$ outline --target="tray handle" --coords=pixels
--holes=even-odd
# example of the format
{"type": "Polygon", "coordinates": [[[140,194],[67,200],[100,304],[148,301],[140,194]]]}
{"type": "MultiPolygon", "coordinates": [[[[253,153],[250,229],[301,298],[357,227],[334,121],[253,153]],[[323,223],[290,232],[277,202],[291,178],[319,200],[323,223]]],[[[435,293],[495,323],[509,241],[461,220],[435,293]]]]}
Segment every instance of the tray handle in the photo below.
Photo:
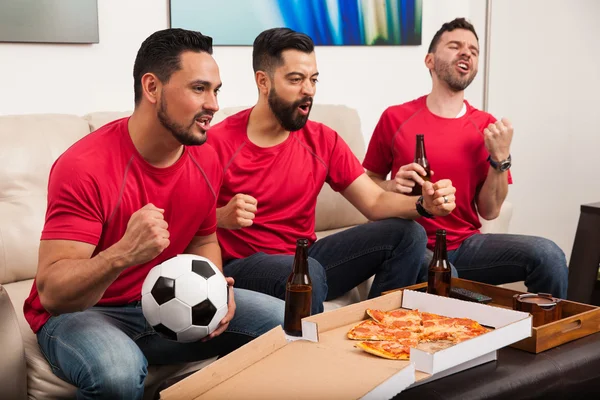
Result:
{"type": "Polygon", "coordinates": [[[565,326],[561,331],[561,333],[565,333],[573,331],[582,327],[582,323],[581,319],[576,319],[578,320],[575,320],[566,325],[565,326]]]}

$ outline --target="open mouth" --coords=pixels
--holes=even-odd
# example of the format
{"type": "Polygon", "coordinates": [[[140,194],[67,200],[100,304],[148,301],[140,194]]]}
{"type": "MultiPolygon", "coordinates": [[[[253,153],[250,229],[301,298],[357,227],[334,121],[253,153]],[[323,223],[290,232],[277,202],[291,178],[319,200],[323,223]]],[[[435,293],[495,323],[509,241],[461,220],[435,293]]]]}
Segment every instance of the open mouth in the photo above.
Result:
{"type": "Polygon", "coordinates": [[[195,120],[195,122],[202,130],[206,131],[210,129],[210,123],[212,119],[212,116],[206,115],[195,120]]]}
{"type": "Polygon", "coordinates": [[[298,106],[298,109],[301,115],[308,115],[308,114],[310,110],[311,103],[309,102],[305,102],[307,103],[303,103],[298,106]]]}
{"type": "Polygon", "coordinates": [[[468,63],[463,61],[461,61],[457,63],[457,67],[459,71],[464,73],[468,73],[470,68],[468,63]]]}

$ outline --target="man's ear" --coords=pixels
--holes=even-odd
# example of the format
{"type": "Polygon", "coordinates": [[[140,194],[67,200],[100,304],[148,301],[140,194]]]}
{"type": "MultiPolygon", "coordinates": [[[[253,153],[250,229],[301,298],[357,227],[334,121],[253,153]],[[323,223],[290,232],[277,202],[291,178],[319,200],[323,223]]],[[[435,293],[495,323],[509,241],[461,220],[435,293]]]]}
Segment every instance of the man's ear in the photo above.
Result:
{"type": "Polygon", "coordinates": [[[260,93],[266,96],[269,92],[271,85],[271,79],[267,73],[259,70],[255,74],[255,79],[259,92],[260,93]]]}
{"type": "Polygon", "coordinates": [[[424,61],[426,66],[430,71],[434,69],[435,64],[434,59],[434,55],[433,53],[429,53],[425,56],[425,60],[424,61]]]}
{"type": "Polygon", "coordinates": [[[152,104],[157,104],[162,83],[157,76],[152,73],[147,73],[142,76],[141,80],[141,84],[143,96],[147,100],[152,104]]]}

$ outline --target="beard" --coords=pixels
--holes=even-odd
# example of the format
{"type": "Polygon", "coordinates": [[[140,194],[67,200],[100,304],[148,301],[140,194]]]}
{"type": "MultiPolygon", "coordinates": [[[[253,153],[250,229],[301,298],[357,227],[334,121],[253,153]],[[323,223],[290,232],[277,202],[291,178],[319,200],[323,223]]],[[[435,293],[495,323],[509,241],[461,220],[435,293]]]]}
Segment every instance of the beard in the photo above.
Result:
{"type": "MultiPolygon", "coordinates": [[[[464,76],[459,75],[454,69],[454,63],[444,61],[436,57],[434,71],[439,78],[443,81],[446,82],[450,89],[456,92],[463,91],[471,84],[477,73],[477,69],[473,68],[470,73],[464,76]]],[[[458,60],[456,63],[460,62],[462,60],[458,60]]]]}
{"type": "Polygon", "coordinates": [[[270,91],[268,97],[268,103],[271,110],[284,129],[291,132],[301,129],[307,122],[312,106],[312,97],[308,96],[303,98],[302,99],[292,103],[287,102],[279,97],[274,86],[270,91]],[[305,115],[300,115],[298,112],[298,108],[301,104],[310,102],[308,113],[305,115]]]}
{"type": "Polygon", "coordinates": [[[193,129],[196,124],[196,120],[206,115],[213,115],[213,112],[203,111],[195,116],[190,125],[185,126],[176,122],[168,116],[167,107],[167,103],[163,92],[161,98],[159,108],[157,115],[158,119],[165,129],[169,131],[177,141],[186,146],[199,146],[207,141],[206,131],[201,130],[204,135],[198,136],[194,134],[193,129]]]}

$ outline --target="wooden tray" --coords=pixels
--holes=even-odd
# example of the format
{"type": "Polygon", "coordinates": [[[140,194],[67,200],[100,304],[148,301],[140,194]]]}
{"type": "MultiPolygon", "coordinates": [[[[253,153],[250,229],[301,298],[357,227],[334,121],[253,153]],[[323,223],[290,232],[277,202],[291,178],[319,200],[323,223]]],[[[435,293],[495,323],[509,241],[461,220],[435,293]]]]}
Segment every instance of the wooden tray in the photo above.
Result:
{"type": "MultiPolygon", "coordinates": [[[[558,321],[532,328],[532,336],[510,346],[533,353],[539,353],[560,345],[600,331],[600,307],[570,301],[562,299],[562,318],[558,321]]],[[[512,309],[513,296],[522,292],[512,290],[492,285],[452,277],[452,286],[463,288],[489,296],[493,299],[488,305],[512,309]]],[[[396,290],[413,289],[421,289],[427,286],[426,282],[396,290]]],[[[383,294],[396,291],[392,290],[383,294]]]]}

